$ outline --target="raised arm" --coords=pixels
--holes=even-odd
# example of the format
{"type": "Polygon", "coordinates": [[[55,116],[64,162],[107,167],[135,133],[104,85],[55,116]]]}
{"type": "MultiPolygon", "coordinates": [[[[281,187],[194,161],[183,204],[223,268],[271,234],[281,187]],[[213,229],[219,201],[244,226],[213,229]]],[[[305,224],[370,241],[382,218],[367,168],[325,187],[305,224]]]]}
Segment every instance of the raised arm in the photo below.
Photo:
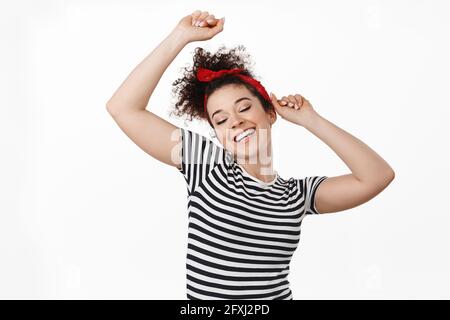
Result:
{"type": "Polygon", "coordinates": [[[351,173],[328,178],[319,184],[315,193],[315,207],[319,213],[329,213],[343,211],[360,205],[370,200],[386,188],[392,182],[395,177],[394,171],[388,163],[365,143],[321,116],[314,110],[308,100],[300,95],[291,95],[278,100],[275,95],[271,96],[277,112],[282,118],[305,128],[324,142],[341,158],[351,171],[351,173]]]}
{"type": "Polygon", "coordinates": [[[180,141],[180,129],[146,109],[150,97],[166,69],[188,42],[199,40],[207,40],[222,30],[223,24],[205,12],[196,11],[192,14],[183,17],[169,35],[141,62],[137,65],[123,82],[106,104],[107,110],[125,134],[143,150],[156,159],[167,164],[180,168],[181,161],[179,154],[171,152],[180,141]],[[196,19],[206,20],[208,18],[210,24],[195,26],[191,23],[196,19]]]}

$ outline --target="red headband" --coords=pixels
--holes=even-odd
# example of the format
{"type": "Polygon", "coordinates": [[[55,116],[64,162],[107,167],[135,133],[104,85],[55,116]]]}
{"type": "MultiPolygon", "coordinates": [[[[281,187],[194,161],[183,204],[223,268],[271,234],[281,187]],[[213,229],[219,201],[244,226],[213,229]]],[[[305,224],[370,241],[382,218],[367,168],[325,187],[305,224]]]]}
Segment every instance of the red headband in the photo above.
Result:
{"type": "MultiPolygon", "coordinates": [[[[197,75],[197,79],[202,82],[209,82],[213,80],[221,77],[227,74],[233,74],[237,76],[256,89],[260,93],[263,98],[269,102],[272,102],[268,94],[265,89],[260,82],[250,77],[239,73],[244,69],[236,68],[232,69],[228,70],[229,69],[225,69],[218,71],[213,71],[208,69],[202,68],[198,68],[197,75]]],[[[204,101],[204,112],[206,113],[207,94],[205,92],[204,101]]]]}

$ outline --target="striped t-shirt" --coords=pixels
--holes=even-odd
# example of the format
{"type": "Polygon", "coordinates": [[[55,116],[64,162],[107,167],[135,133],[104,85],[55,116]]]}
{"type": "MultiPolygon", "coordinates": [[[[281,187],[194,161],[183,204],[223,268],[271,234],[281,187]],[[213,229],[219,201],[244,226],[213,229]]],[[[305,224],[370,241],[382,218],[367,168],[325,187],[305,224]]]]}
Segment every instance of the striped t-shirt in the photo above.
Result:
{"type": "Polygon", "coordinates": [[[288,279],[290,261],[300,239],[300,228],[304,214],[318,214],[314,201],[315,192],[318,186],[328,176],[312,176],[301,179],[291,178],[283,180],[275,170],[276,176],[272,182],[265,182],[252,176],[239,165],[228,151],[205,137],[188,129],[180,128],[182,137],[181,152],[182,163],[179,172],[183,174],[187,184],[188,240],[186,263],[187,299],[265,299],[292,300],[293,296],[288,279]]]}

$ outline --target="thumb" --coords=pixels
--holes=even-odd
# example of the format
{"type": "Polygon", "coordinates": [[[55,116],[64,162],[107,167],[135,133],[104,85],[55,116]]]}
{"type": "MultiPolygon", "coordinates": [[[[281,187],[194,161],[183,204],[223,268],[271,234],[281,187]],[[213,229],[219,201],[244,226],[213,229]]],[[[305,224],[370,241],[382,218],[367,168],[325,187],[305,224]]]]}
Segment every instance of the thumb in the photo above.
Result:
{"type": "Polygon", "coordinates": [[[218,19],[217,23],[215,27],[218,28],[223,29],[223,26],[225,22],[225,17],[220,18],[222,19],[218,19]]]}
{"type": "Polygon", "coordinates": [[[281,108],[283,106],[279,105],[279,104],[276,97],[274,93],[271,92],[270,95],[273,105],[277,108],[281,108]]]}
{"type": "Polygon", "coordinates": [[[214,36],[222,31],[223,31],[223,27],[225,18],[224,17],[220,19],[217,19],[217,21],[215,25],[210,27],[204,28],[201,29],[205,30],[209,35],[214,36]]]}

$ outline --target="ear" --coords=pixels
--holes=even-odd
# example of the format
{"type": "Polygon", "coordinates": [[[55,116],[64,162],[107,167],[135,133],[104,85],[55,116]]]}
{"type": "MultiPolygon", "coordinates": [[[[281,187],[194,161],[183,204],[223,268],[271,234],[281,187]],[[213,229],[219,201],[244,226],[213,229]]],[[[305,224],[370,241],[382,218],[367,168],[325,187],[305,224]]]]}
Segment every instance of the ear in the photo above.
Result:
{"type": "Polygon", "coordinates": [[[272,108],[269,112],[269,121],[272,126],[276,121],[277,119],[277,114],[275,110],[273,109],[272,108]]]}

